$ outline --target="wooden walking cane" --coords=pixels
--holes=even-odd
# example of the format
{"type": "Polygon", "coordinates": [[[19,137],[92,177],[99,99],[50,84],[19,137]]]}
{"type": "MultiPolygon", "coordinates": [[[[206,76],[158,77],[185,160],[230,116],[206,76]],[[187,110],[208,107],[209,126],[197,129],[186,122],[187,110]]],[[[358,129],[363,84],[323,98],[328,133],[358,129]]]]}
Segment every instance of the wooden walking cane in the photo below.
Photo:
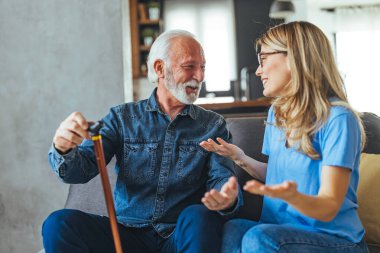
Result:
{"type": "Polygon", "coordinates": [[[116,251],[116,253],[122,253],[121,243],[117,223],[112,193],[108,175],[107,173],[105,161],[104,156],[102,141],[100,133],[100,130],[103,125],[103,121],[99,121],[91,124],[90,125],[88,130],[92,138],[94,144],[94,148],[96,155],[97,164],[99,169],[104,194],[108,213],[110,219],[110,223],[116,251]]]}

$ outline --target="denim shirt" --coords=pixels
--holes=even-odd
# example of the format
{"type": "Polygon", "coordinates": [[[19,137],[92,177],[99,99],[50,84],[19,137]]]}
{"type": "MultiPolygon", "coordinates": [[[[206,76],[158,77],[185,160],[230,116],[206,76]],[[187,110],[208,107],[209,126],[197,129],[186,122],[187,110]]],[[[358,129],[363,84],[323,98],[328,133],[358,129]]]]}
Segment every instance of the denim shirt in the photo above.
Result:
{"type": "MultiPolygon", "coordinates": [[[[204,193],[214,188],[218,190],[227,182],[229,177],[235,175],[232,161],[216,154],[205,150],[199,146],[200,142],[209,138],[215,139],[220,137],[231,143],[231,136],[226,127],[226,123],[222,116],[194,105],[188,105],[180,112],[172,122],[169,116],[162,112],[157,103],[154,90],[149,99],[133,103],[124,104],[111,108],[110,113],[103,118],[104,126],[101,130],[102,140],[106,163],[116,156],[115,170],[118,175],[114,192],[116,214],[118,222],[126,226],[137,227],[153,226],[160,236],[166,238],[174,231],[176,220],[183,209],[192,204],[199,204],[204,193]]],[[[49,161],[54,172],[66,183],[86,183],[98,174],[98,170],[92,140],[85,140],[82,144],[64,155],[60,155],[53,145],[49,151],[49,161]]],[[[219,212],[223,215],[233,215],[242,204],[242,194],[239,187],[238,199],[234,207],[228,210],[219,212]]]]}

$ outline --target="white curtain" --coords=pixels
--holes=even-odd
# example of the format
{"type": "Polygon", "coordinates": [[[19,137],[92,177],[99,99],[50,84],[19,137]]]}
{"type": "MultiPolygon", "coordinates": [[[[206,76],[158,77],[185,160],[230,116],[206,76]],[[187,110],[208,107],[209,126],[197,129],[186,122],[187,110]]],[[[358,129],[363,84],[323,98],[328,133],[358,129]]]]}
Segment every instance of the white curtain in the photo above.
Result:
{"type": "Polygon", "coordinates": [[[342,7],[337,7],[335,10],[335,21],[336,26],[335,30],[341,32],[345,32],[371,30],[380,30],[380,5],[373,5],[371,6],[364,6],[342,7]]]}
{"type": "Polygon", "coordinates": [[[359,111],[373,112],[380,116],[380,101],[379,97],[380,91],[380,83],[378,75],[379,71],[379,65],[380,53],[379,49],[380,41],[380,6],[371,6],[367,7],[345,7],[337,8],[335,12],[336,49],[338,66],[344,79],[347,92],[348,98],[352,106],[359,111]]]}
{"type": "Polygon", "coordinates": [[[165,0],[164,7],[164,30],[177,29],[183,29],[195,34],[203,46],[205,52],[206,64],[206,71],[205,75],[206,87],[207,91],[230,90],[230,80],[236,80],[236,61],[235,30],[233,0],[165,0]]]}

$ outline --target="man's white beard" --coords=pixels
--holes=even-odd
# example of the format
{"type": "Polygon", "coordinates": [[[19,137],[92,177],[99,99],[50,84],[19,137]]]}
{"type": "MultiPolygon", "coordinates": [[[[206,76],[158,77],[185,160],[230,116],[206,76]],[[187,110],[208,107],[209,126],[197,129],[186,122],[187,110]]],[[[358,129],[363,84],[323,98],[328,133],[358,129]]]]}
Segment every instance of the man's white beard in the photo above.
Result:
{"type": "Polygon", "coordinates": [[[170,70],[166,70],[166,75],[164,84],[165,86],[174,97],[179,101],[185,104],[192,104],[195,102],[199,95],[202,83],[200,83],[194,80],[192,80],[188,82],[177,84],[175,83],[174,78],[171,71],[170,70]],[[190,93],[189,96],[186,92],[186,88],[187,86],[194,87],[192,88],[197,88],[197,92],[195,93],[190,93]]]}

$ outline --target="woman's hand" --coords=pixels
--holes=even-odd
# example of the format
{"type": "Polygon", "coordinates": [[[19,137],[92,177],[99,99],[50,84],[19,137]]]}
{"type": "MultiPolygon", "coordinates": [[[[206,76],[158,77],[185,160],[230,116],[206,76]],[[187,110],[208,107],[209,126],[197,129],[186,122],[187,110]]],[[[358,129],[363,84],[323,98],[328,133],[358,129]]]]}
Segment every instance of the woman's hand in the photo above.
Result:
{"type": "Polygon", "coordinates": [[[240,148],[235,145],[229,143],[218,137],[217,140],[220,144],[217,143],[213,140],[209,138],[207,141],[202,141],[199,145],[203,148],[207,150],[207,151],[214,152],[220,155],[228,158],[236,162],[240,160],[244,155],[244,152],[240,148]]]}
{"type": "Polygon", "coordinates": [[[297,185],[295,182],[291,181],[284,181],[283,183],[275,185],[268,186],[258,181],[254,180],[249,180],[251,181],[247,181],[243,188],[244,190],[249,192],[253,194],[263,195],[274,198],[278,198],[282,199],[287,202],[292,201],[290,202],[294,202],[298,196],[297,185]]]}

